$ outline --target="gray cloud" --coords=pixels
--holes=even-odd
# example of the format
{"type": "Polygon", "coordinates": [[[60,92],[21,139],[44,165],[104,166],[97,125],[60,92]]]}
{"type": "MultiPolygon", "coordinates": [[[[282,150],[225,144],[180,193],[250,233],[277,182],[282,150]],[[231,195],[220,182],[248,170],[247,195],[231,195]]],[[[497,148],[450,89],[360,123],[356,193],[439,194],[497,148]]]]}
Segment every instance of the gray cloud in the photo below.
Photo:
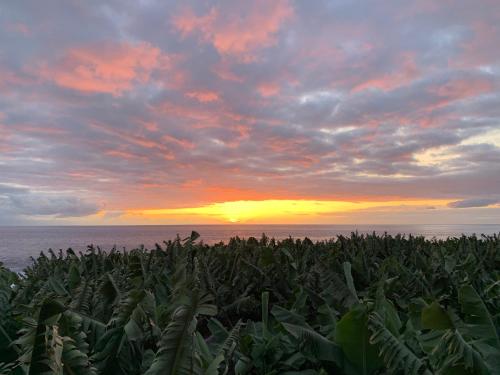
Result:
{"type": "Polygon", "coordinates": [[[455,208],[464,208],[481,207],[485,207],[499,203],[500,201],[499,199],[481,198],[474,198],[472,199],[467,199],[453,202],[449,203],[448,207],[455,208]]]}
{"type": "Polygon", "coordinates": [[[98,205],[90,202],[78,197],[71,196],[66,193],[45,192],[33,191],[24,187],[19,187],[0,184],[0,219],[0,223],[5,224],[14,224],[18,222],[23,222],[33,216],[39,216],[44,217],[49,216],[57,218],[69,218],[86,216],[97,213],[100,209],[98,205]]]}

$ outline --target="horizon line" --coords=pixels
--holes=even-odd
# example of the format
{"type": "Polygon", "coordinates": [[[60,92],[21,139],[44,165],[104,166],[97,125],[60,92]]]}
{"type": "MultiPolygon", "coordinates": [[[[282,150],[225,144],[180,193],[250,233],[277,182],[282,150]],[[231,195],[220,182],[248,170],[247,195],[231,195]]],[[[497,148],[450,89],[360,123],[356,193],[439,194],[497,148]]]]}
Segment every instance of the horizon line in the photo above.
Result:
{"type": "Polygon", "coordinates": [[[500,223],[430,223],[406,223],[402,224],[390,223],[381,224],[371,223],[304,223],[220,223],[218,224],[96,224],[92,225],[72,224],[51,225],[49,224],[0,224],[0,227],[177,227],[181,226],[185,227],[196,226],[375,226],[379,227],[384,226],[467,226],[500,226],[500,223]]]}

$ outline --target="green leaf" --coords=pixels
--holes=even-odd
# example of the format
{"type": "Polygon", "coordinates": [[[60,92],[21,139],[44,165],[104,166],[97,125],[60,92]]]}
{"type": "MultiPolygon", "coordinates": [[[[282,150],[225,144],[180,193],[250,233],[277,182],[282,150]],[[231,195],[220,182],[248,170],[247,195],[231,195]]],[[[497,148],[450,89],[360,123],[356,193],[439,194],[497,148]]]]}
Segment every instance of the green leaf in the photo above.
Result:
{"type": "Polygon", "coordinates": [[[423,360],[416,355],[404,342],[401,338],[395,335],[386,325],[383,318],[376,312],[369,315],[369,327],[373,334],[370,338],[370,342],[379,346],[380,350],[380,355],[390,373],[397,373],[402,370],[406,374],[412,374],[417,375],[422,373],[423,368],[426,374],[430,374],[423,360]]]}
{"type": "Polygon", "coordinates": [[[308,326],[304,316],[293,312],[286,309],[277,305],[274,305],[270,313],[275,317],[278,322],[283,323],[289,323],[302,326],[308,326]]]}
{"type": "Polygon", "coordinates": [[[262,314],[263,334],[265,338],[267,336],[269,327],[268,328],[269,308],[269,292],[263,292],[261,297],[262,301],[262,314]]]}
{"type": "Polygon", "coordinates": [[[22,355],[18,358],[27,375],[35,375],[47,373],[62,375],[62,365],[63,339],[59,332],[59,328],[57,324],[65,308],[61,303],[53,299],[46,299],[42,304],[38,313],[37,319],[27,319],[26,322],[27,327],[21,331],[21,336],[13,343],[20,346],[22,350],[22,355]]]}
{"type": "Polygon", "coordinates": [[[282,323],[283,326],[290,334],[301,342],[303,348],[307,348],[311,352],[315,354],[319,360],[325,361],[334,362],[340,367],[344,367],[344,357],[340,347],[320,334],[309,328],[287,323],[282,323]]]}
{"type": "Polygon", "coordinates": [[[369,342],[370,333],[368,326],[368,316],[365,305],[356,305],[353,309],[343,316],[341,320],[337,323],[336,330],[336,341],[341,347],[346,356],[353,365],[364,375],[372,374],[383,365],[378,353],[378,347],[369,342]]]}
{"type": "Polygon", "coordinates": [[[489,344],[493,345],[500,350],[500,340],[498,335],[497,328],[493,322],[493,319],[482,299],[473,287],[469,285],[461,287],[458,294],[458,298],[462,308],[462,312],[467,316],[467,323],[473,324],[478,330],[478,337],[482,337],[487,339],[489,344]]]}
{"type": "Polygon", "coordinates": [[[432,304],[427,306],[422,309],[421,316],[421,325],[423,329],[442,330],[452,328],[453,326],[452,322],[449,316],[444,309],[440,306],[438,302],[434,301],[432,304]]]}
{"type": "Polygon", "coordinates": [[[398,335],[401,328],[402,324],[397,311],[392,302],[388,300],[385,296],[384,289],[382,285],[377,289],[376,298],[376,302],[375,309],[378,314],[383,318],[385,326],[395,335],[398,335]]]}
{"type": "Polygon", "coordinates": [[[205,369],[204,375],[218,375],[219,373],[218,369],[221,364],[224,360],[225,358],[223,354],[220,354],[215,357],[206,370],[205,369]]]}
{"type": "Polygon", "coordinates": [[[351,263],[349,262],[344,262],[343,265],[344,274],[345,276],[347,285],[352,295],[356,300],[358,302],[360,301],[359,300],[352,275],[351,268],[351,263]]]}
{"type": "Polygon", "coordinates": [[[195,290],[186,304],[181,305],[174,311],[171,322],[170,322],[162,335],[159,351],[156,354],[155,358],[145,375],[178,375],[197,374],[201,372],[199,356],[194,351],[194,347],[193,343],[197,322],[197,318],[201,311],[210,312],[214,311],[213,306],[207,304],[209,300],[209,296],[200,297],[198,290],[195,290]]]}
{"type": "Polygon", "coordinates": [[[68,279],[68,283],[71,289],[75,288],[80,284],[81,280],[80,271],[79,273],[78,266],[74,263],[72,263],[69,270],[68,279]]]}

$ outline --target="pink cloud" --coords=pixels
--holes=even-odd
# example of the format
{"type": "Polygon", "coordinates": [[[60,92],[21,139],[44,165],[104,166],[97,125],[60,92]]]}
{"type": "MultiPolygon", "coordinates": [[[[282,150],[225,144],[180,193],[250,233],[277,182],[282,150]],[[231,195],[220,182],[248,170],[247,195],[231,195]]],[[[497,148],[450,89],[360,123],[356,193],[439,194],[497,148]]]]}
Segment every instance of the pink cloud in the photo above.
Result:
{"type": "Polygon", "coordinates": [[[431,111],[445,106],[452,102],[481,95],[490,92],[493,88],[492,82],[485,78],[464,79],[459,79],[451,80],[440,86],[431,88],[429,91],[433,94],[437,96],[437,100],[424,110],[431,111]]]}
{"type": "Polygon", "coordinates": [[[201,106],[191,106],[185,105],[175,104],[169,101],[164,101],[153,107],[154,112],[160,115],[167,115],[171,117],[175,117],[193,122],[200,123],[207,127],[217,124],[220,117],[217,113],[212,110],[208,110],[201,106]]]}
{"type": "Polygon", "coordinates": [[[26,36],[27,36],[31,35],[31,31],[29,27],[25,24],[20,22],[16,22],[14,23],[10,23],[6,24],[5,28],[7,32],[19,34],[26,36]]]}
{"type": "Polygon", "coordinates": [[[163,135],[162,138],[164,141],[176,144],[186,149],[190,149],[194,148],[194,144],[188,140],[182,139],[177,138],[170,135],[163,135]]]}
{"type": "Polygon", "coordinates": [[[219,96],[216,92],[207,90],[200,90],[196,91],[189,92],[185,95],[187,96],[194,99],[198,100],[200,102],[204,103],[209,102],[213,102],[219,100],[219,96]]]}
{"type": "Polygon", "coordinates": [[[241,82],[240,83],[244,81],[244,79],[236,74],[232,71],[231,66],[226,60],[222,60],[220,63],[213,68],[213,73],[217,75],[220,78],[227,81],[237,82],[241,82]]]}
{"type": "Polygon", "coordinates": [[[33,81],[8,68],[4,66],[0,65],[0,87],[4,93],[12,91],[18,86],[25,85],[32,83],[33,81]]]}
{"type": "Polygon", "coordinates": [[[464,79],[465,80],[457,80],[451,81],[442,86],[437,89],[437,92],[440,97],[455,99],[460,99],[472,96],[477,96],[489,91],[493,88],[493,84],[489,80],[485,79],[468,80],[464,79]]]}
{"type": "Polygon", "coordinates": [[[105,154],[110,156],[118,158],[127,160],[136,159],[146,159],[143,157],[141,157],[137,155],[136,154],[121,150],[108,150],[110,151],[106,151],[105,154]]]}
{"type": "Polygon", "coordinates": [[[8,128],[4,125],[3,126],[1,122],[4,117],[3,113],[1,111],[0,114],[0,152],[5,153],[6,153],[12,150],[11,146],[8,143],[11,134],[8,128]]]}
{"type": "Polygon", "coordinates": [[[399,19],[406,19],[418,16],[424,14],[430,14],[435,13],[441,9],[446,3],[450,4],[450,0],[443,0],[439,1],[429,0],[421,0],[410,4],[406,7],[401,8],[403,9],[398,9],[396,16],[399,19]]]}
{"type": "Polygon", "coordinates": [[[291,18],[294,12],[292,7],[287,0],[279,0],[271,2],[260,0],[257,1],[237,3],[232,1],[222,10],[214,5],[206,15],[198,16],[190,9],[186,9],[180,14],[174,17],[172,21],[175,28],[185,36],[194,33],[198,33],[202,39],[213,44],[219,53],[226,55],[233,55],[248,60],[253,60],[254,56],[252,52],[260,48],[271,46],[276,42],[275,35],[285,21],[291,18]]]}
{"type": "Polygon", "coordinates": [[[270,82],[268,83],[263,83],[259,85],[258,84],[257,90],[261,96],[265,97],[269,97],[277,95],[279,93],[280,89],[279,85],[275,83],[270,82]]]}
{"type": "MultiPolygon", "coordinates": [[[[139,147],[145,149],[145,151],[149,150],[156,151],[159,156],[166,160],[174,160],[175,156],[171,149],[164,144],[160,141],[152,140],[142,136],[121,130],[116,129],[108,125],[95,123],[89,125],[94,129],[103,132],[103,133],[112,135],[116,137],[122,141],[139,147]]],[[[116,152],[114,156],[120,156],[116,152]]]]}
{"type": "Polygon", "coordinates": [[[419,77],[420,72],[415,61],[415,53],[401,53],[397,59],[398,63],[393,72],[368,79],[368,80],[357,85],[351,90],[354,92],[358,92],[367,89],[371,89],[375,88],[384,91],[388,91],[408,83],[419,77]]]}
{"type": "Polygon", "coordinates": [[[21,133],[28,135],[44,135],[52,137],[59,136],[66,134],[65,130],[51,126],[35,125],[19,123],[15,125],[16,132],[21,133]]]}
{"type": "Polygon", "coordinates": [[[159,130],[158,124],[155,122],[144,121],[140,119],[137,119],[138,124],[145,129],[150,132],[155,132],[159,130]]]}
{"type": "MultiPolygon", "coordinates": [[[[458,61],[458,65],[468,67],[472,67],[483,64],[490,64],[493,62],[500,62],[497,48],[492,48],[493,45],[498,45],[500,42],[500,26],[497,24],[482,22],[476,22],[472,27],[473,34],[472,38],[463,43],[463,52],[458,61]]],[[[496,4],[497,8],[497,14],[500,14],[500,6],[496,4]]]]}
{"type": "Polygon", "coordinates": [[[145,83],[149,81],[151,72],[155,69],[168,66],[169,59],[157,48],[148,43],[129,44],[123,43],[97,43],[67,50],[64,55],[52,64],[44,64],[40,73],[43,78],[53,81],[60,86],[86,92],[99,92],[119,95],[132,88],[135,83],[145,83]]]}

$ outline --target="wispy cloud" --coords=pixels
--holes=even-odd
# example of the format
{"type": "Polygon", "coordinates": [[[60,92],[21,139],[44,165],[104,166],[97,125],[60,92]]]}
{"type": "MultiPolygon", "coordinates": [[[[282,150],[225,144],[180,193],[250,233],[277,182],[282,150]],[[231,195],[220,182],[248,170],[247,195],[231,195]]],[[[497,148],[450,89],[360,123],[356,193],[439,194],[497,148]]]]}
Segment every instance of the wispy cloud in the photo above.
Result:
{"type": "Polygon", "coordinates": [[[475,198],[471,199],[468,199],[452,202],[448,204],[449,207],[454,208],[464,208],[481,207],[485,207],[489,206],[494,205],[500,202],[500,200],[498,199],[480,198],[473,199],[475,198]]]}

